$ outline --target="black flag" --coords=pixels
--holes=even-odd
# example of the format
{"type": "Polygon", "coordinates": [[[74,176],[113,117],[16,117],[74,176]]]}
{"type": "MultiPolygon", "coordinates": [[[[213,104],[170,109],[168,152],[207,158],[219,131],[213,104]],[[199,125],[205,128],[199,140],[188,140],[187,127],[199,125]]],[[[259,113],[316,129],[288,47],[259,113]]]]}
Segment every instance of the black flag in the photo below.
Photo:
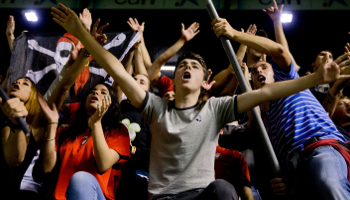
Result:
{"type": "MultiPolygon", "coordinates": [[[[23,33],[15,39],[8,75],[7,87],[15,80],[22,77],[28,77],[36,84],[38,89],[41,94],[45,94],[51,84],[68,60],[69,58],[71,47],[71,42],[77,43],[78,39],[66,32],[63,36],[23,33]]],[[[95,84],[101,82],[108,82],[110,85],[113,80],[108,76],[105,70],[101,68],[93,58],[91,57],[88,64],[83,70],[69,92],[69,102],[79,101],[79,98],[95,84]]],[[[132,31],[127,32],[111,33],[106,33],[108,39],[106,43],[103,47],[113,54],[117,59],[122,60],[125,55],[140,37],[136,32],[132,31]]]]}

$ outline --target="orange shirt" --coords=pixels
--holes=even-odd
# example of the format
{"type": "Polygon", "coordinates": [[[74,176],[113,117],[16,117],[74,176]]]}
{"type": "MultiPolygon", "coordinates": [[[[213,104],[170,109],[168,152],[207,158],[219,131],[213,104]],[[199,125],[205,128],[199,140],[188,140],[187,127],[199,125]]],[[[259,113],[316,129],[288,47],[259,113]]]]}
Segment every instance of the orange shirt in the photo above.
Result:
{"type": "MultiPolygon", "coordinates": [[[[64,200],[66,199],[65,195],[71,176],[78,171],[83,171],[88,172],[94,176],[99,183],[103,193],[106,198],[111,200],[115,199],[115,192],[120,180],[121,168],[123,163],[130,158],[130,142],[128,130],[123,124],[119,129],[115,130],[108,135],[105,132],[105,137],[108,147],[118,152],[120,156],[120,160],[111,168],[106,171],[102,174],[99,173],[96,164],[93,146],[93,139],[87,130],[84,134],[78,136],[78,138],[72,141],[68,138],[60,147],[59,153],[61,164],[56,187],[53,195],[56,200],[64,200]]],[[[57,130],[56,137],[59,137],[59,133],[63,130],[61,128],[57,130]]],[[[57,149],[57,143],[56,145],[56,151],[57,149]]]]}

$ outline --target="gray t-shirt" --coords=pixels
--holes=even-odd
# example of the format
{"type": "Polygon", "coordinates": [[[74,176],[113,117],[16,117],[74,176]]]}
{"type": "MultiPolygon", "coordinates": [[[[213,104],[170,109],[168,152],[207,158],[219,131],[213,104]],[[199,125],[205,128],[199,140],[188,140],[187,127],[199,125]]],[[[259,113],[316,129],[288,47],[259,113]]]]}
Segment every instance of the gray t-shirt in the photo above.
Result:
{"type": "Polygon", "coordinates": [[[227,123],[235,121],[235,97],[210,98],[202,108],[198,105],[183,109],[179,109],[175,108],[173,103],[152,94],[147,93],[144,104],[144,108],[141,114],[150,127],[152,133],[152,137],[150,155],[149,182],[148,190],[152,199],[154,195],[167,194],[175,194],[189,190],[199,188],[206,188],[208,184],[214,180],[214,162],[219,130],[227,123]]]}

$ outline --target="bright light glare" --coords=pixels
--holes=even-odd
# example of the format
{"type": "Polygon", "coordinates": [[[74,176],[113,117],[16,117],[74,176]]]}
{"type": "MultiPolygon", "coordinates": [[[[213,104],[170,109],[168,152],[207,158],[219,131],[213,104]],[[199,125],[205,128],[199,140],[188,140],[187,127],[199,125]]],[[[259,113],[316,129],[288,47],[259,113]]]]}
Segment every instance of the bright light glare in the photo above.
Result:
{"type": "Polygon", "coordinates": [[[28,12],[26,13],[25,14],[25,15],[28,21],[32,21],[35,22],[39,19],[38,18],[35,12],[28,12]]]}
{"type": "Polygon", "coordinates": [[[292,22],[293,16],[293,14],[282,14],[281,18],[281,22],[284,23],[288,23],[292,22]]]}
{"type": "Polygon", "coordinates": [[[161,69],[163,71],[174,71],[175,70],[175,66],[162,66],[161,69]]]}

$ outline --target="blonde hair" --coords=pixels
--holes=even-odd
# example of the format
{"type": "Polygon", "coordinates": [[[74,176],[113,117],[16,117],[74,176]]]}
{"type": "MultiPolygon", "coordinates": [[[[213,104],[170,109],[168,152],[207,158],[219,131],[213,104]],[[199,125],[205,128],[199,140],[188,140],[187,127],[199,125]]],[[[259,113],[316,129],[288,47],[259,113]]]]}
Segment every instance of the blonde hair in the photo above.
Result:
{"type": "Polygon", "coordinates": [[[30,126],[36,114],[38,114],[40,110],[40,106],[38,102],[38,98],[37,97],[39,92],[38,91],[35,83],[29,78],[25,77],[26,78],[20,78],[16,80],[16,81],[20,79],[26,79],[30,81],[31,83],[31,91],[28,99],[25,103],[25,106],[28,112],[28,114],[26,118],[26,120],[30,126]]]}

